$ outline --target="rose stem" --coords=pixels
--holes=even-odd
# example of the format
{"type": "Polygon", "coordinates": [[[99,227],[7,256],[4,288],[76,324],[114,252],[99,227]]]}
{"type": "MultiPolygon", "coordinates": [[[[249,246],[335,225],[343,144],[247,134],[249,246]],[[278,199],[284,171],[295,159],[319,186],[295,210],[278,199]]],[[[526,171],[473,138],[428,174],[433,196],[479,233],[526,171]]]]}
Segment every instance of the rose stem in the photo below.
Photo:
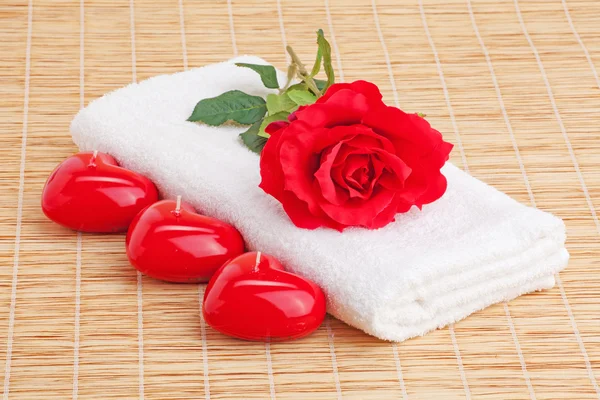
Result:
{"type": "Polygon", "coordinates": [[[300,60],[298,56],[295,52],[292,47],[288,45],[286,49],[292,59],[292,62],[297,65],[299,78],[307,85],[310,90],[314,92],[317,97],[319,97],[322,95],[317,87],[315,82],[313,78],[309,76],[309,75],[304,65],[300,60]]]}
{"type": "Polygon", "coordinates": [[[293,79],[296,75],[297,71],[297,65],[293,62],[288,66],[287,81],[283,88],[279,89],[279,93],[281,94],[285,92],[289,87],[291,84],[293,79]]]}

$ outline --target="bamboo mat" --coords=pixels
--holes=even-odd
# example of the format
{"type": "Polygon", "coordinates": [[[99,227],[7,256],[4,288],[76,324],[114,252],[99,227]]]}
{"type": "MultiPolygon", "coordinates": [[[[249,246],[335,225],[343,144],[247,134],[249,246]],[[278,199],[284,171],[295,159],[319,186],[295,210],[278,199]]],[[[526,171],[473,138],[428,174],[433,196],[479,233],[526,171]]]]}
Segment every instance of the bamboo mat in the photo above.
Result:
{"type": "Polygon", "coordinates": [[[505,399],[600,399],[600,179],[600,2],[591,0],[120,0],[0,0],[0,377],[3,381],[3,399],[505,399]],[[284,45],[289,42],[307,62],[314,57],[314,31],[321,26],[332,43],[337,75],[347,81],[362,78],[377,82],[389,103],[399,103],[406,111],[421,112],[454,143],[453,162],[522,202],[556,213],[567,222],[571,260],[554,289],[490,307],[451,327],[399,344],[383,343],[332,319],[305,340],[267,345],[232,340],[205,326],[199,315],[202,286],[172,285],[137,276],[124,257],[124,236],[78,235],[48,222],[39,208],[40,192],[47,176],[59,161],[76,151],[68,135],[68,124],[78,109],[104,93],[137,80],[224,60],[236,54],[256,54],[284,68],[284,45]]]}

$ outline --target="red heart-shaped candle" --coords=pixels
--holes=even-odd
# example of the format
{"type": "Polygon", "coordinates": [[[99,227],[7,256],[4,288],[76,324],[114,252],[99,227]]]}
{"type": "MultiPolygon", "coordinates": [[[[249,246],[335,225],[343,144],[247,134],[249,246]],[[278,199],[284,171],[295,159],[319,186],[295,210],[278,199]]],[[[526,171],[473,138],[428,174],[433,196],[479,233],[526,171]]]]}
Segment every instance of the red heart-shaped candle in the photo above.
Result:
{"type": "Polygon", "coordinates": [[[50,176],[44,187],[42,195],[42,210],[50,220],[77,231],[105,233],[126,231],[129,225],[138,212],[158,199],[158,193],[153,183],[145,177],[132,171],[119,167],[115,159],[109,154],[93,152],[75,154],[59,164],[50,176]]]}
{"type": "Polygon", "coordinates": [[[277,341],[301,338],[311,333],[319,327],[326,314],[325,297],[321,289],[313,282],[297,275],[285,271],[282,265],[272,256],[254,252],[248,252],[226,263],[214,274],[205,291],[203,310],[205,321],[216,330],[228,335],[247,340],[272,340],[277,341]]]}
{"type": "Polygon", "coordinates": [[[227,261],[243,253],[244,243],[241,235],[234,227],[220,220],[195,213],[194,209],[185,203],[180,204],[180,196],[177,201],[165,200],[156,203],[141,211],[131,224],[126,237],[126,251],[131,264],[141,272],[154,278],[172,282],[207,282],[215,271],[227,261]]]}

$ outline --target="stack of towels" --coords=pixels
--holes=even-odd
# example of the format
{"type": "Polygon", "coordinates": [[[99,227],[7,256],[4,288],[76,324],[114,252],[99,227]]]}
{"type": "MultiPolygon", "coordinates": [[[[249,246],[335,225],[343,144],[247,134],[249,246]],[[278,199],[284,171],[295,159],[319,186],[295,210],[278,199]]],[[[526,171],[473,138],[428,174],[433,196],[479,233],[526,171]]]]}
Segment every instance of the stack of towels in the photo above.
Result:
{"type": "Polygon", "coordinates": [[[448,163],[443,169],[448,181],[447,193],[435,203],[397,216],[396,221],[379,230],[351,228],[341,233],[332,229],[303,230],[292,225],[279,203],[260,189],[259,157],[240,144],[238,136],[246,128],[233,126],[211,127],[186,121],[198,101],[235,89],[263,97],[272,91],[264,88],[258,75],[249,69],[236,67],[235,62],[266,64],[260,58],[246,56],[172,75],[159,76],[120,89],[94,101],[77,115],[71,126],[72,138],[82,151],[98,150],[113,155],[122,165],[145,175],[155,182],[165,197],[180,195],[200,212],[226,221],[236,226],[245,238],[249,249],[263,251],[276,257],[291,271],[315,281],[327,295],[329,313],[345,322],[381,339],[400,341],[452,323],[492,304],[510,300],[525,293],[553,287],[555,274],[567,265],[569,255],[565,248],[565,228],[563,222],[550,214],[523,205],[448,163]]]}

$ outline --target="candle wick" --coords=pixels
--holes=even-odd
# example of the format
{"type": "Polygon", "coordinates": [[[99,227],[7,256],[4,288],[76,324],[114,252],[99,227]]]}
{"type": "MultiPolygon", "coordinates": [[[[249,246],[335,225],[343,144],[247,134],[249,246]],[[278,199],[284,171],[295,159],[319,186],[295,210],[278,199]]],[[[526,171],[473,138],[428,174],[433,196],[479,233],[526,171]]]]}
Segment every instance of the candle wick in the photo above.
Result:
{"type": "Polygon", "coordinates": [[[262,255],[260,251],[258,251],[256,257],[255,265],[254,268],[254,272],[257,272],[258,270],[258,265],[260,264],[261,256],[262,255]]]}
{"type": "Polygon", "coordinates": [[[181,212],[181,202],[182,196],[180,195],[178,195],[176,199],[176,207],[174,211],[175,216],[180,216],[181,212]]]}
{"type": "Polygon", "coordinates": [[[91,158],[90,157],[89,166],[91,167],[95,167],[96,165],[96,161],[98,154],[98,150],[94,150],[94,151],[91,158]]]}

